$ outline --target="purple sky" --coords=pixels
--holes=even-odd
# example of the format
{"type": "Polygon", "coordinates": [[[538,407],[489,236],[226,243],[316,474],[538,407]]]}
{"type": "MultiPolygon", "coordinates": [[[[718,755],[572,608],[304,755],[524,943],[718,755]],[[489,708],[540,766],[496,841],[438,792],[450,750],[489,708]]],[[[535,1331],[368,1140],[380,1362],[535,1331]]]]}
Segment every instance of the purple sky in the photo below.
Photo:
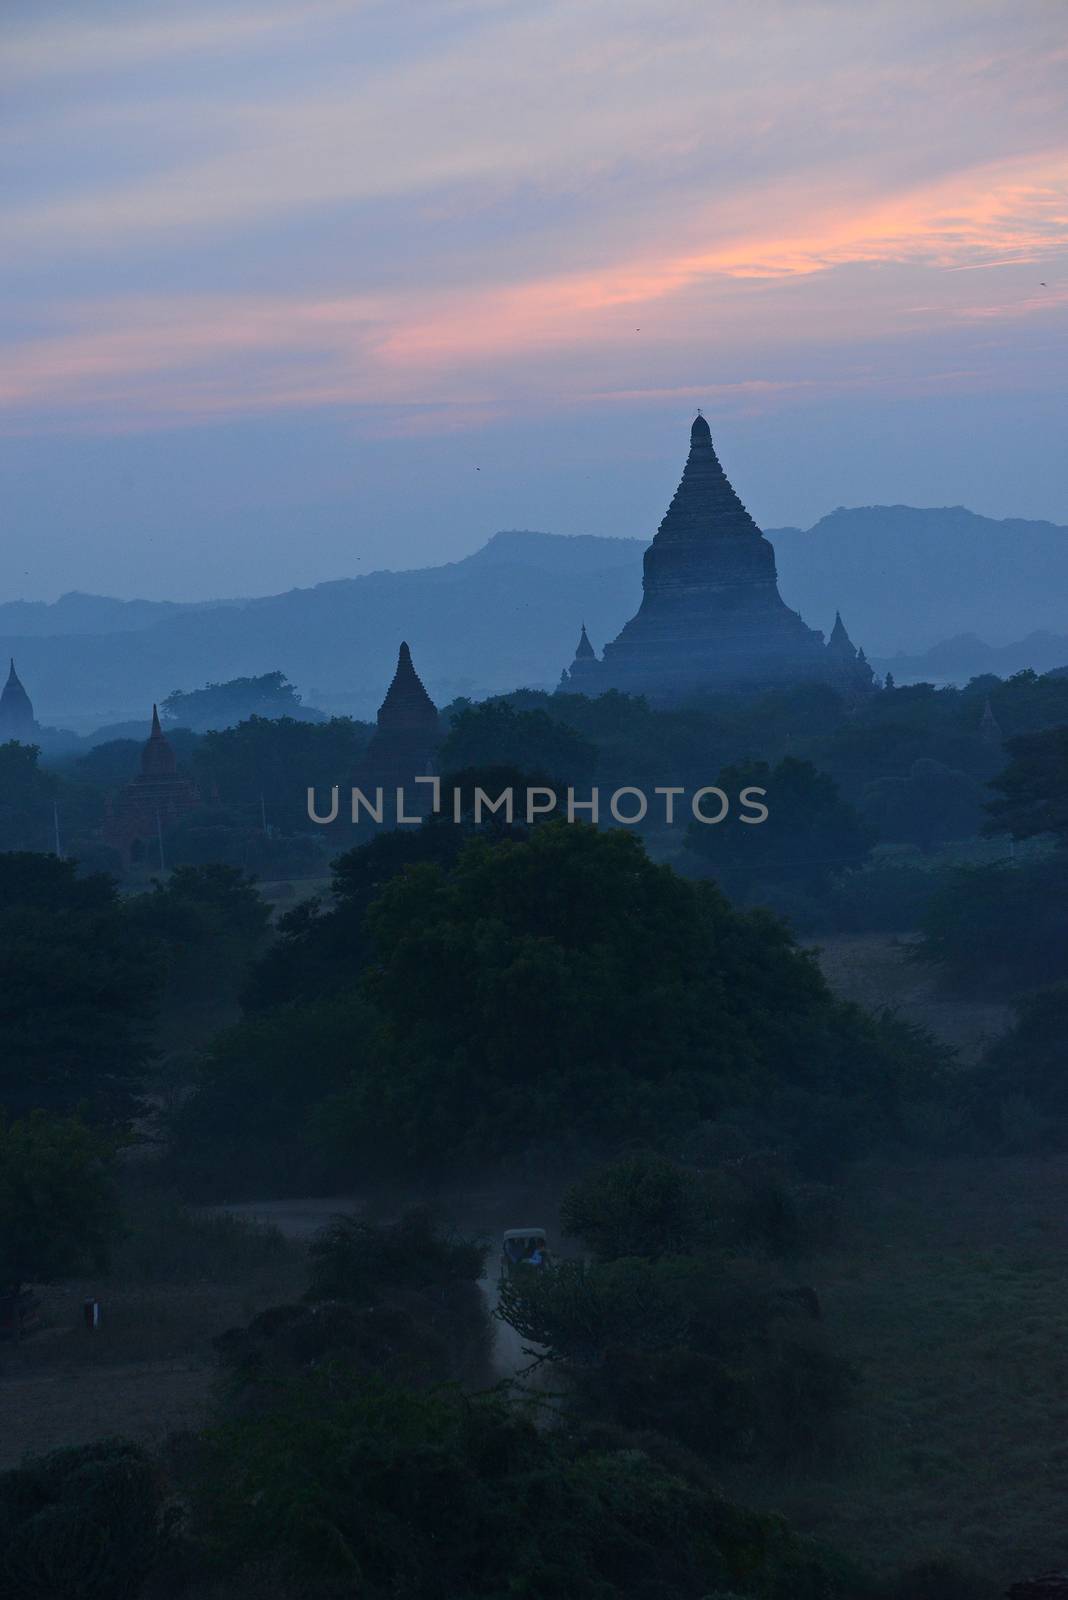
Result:
{"type": "Polygon", "coordinates": [[[358,572],[455,560],[502,526],[650,537],[674,490],[695,405],[703,407],[727,470],[760,523],[809,523],[840,503],[966,504],[982,513],[1068,520],[1064,391],[1068,282],[1068,44],[1062,0],[435,0],[191,0],[72,3],[6,0],[0,51],[2,214],[0,225],[0,597],[51,598],[69,588],[180,598],[273,591],[358,572]]]}

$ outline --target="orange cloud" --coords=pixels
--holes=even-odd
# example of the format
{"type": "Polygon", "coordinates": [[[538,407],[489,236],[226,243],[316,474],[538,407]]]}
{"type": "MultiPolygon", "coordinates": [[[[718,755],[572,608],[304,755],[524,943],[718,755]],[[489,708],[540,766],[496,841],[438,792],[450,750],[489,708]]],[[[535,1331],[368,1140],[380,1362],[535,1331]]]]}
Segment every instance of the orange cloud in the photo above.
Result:
{"type": "MultiPolygon", "coordinates": [[[[1011,166],[986,168],[871,205],[829,208],[802,229],[738,237],[698,253],[610,265],[594,273],[553,277],[487,293],[472,291],[434,309],[428,317],[407,323],[385,338],[379,352],[388,363],[468,357],[475,354],[618,337],[618,327],[603,314],[659,303],[694,285],[715,280],[791,280],[847,266],[905,264],[944,268],[971,264],[961,258],[979,254],[1033,261],[1068,247],[1068,156],[1058,155],[1023,173],[1011,166]]],[[[795,195],[768,198],[768,213],[782,215],[784,200],[799,208],[795,195]]]]}
{"type": "Polygon", "coordinates": [[[481,415],[497,387],[514,383],[514,360],[524,355],[528,384],[547,386],[557,396],[591,391],[591,361],[632,368],[640,337],[643,365],[680,348],[757,350],[819,339],[828,345],[1059,312],[1068,292],[1057,288],[1020,295],[1019,286],[993,273],[967,280],[953,275],[962,268],[1037,261],[1068,245],[1068,156],[1000,165],[873,202],[816,202],[794,191],[753,197],[752,209],[782,219],[776,232],[735,223],[704,250],[607,262],[594,270],[451,290],[428,287],[316,298],[218,297],[141,300],[67,310],[68,317],[93,328],[12,345],[0,363],[0,406],[22,416],[47,407],[67,416],[95,414],[95,425],[143,425],[147,414],[174,418],[346,405],[455,407],[447,426],[481,415]],[[798,304],[796,286],[833,273],[833,287],[798,304]],[[917,273],[923,273],[923,302],[916,299],[917,273]],[[871,277],[869,268],[905,270],[871,277]],[[984,298],[976,304],[973,287],[981,281],[984,298]]]}

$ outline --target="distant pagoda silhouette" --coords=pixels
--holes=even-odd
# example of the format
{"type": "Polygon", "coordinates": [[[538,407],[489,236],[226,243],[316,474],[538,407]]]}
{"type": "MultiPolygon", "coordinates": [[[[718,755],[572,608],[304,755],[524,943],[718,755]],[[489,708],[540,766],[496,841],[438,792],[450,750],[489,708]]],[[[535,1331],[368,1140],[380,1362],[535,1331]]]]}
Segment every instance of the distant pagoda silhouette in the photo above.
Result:
{"type": "MultiPolygon", "coordinates": [[[[429,775],[435,771],[436,750],[441,738],[438,711],[415,670],[408,643],[401,642],[396,670],[377,715],[377,726],[354,780],[364,791],[379,786],[386,790],[411,784],[414,777],[429,775]]],[[[411,792],[409,809],[414,808],[422,796],[429,793],[427,786],[419,786],[411,792]]]]}
{"type": "Polygon", "coordinates": [[[11,658],[8,678],[0,696],[0,744],[15,740],[24,743],[32,742],[39,731],[30,699],[16,672],[14,659],[11,658]]]}
{"type": "Polygon", "coordinates": [[[583,628],[575,661],[560,687],[592,695],[614,688],[660,700],[673,699],[701,689],[760,688],[811,680],[828,682],[851,694],[870,691],[874,682],[870,666],[849,638],[839,616],[829,643],[782,600],[778,590],[774,551],[730,484],[715,453],[708,422],[699,413],[691,426],[689,453],[679,486],[644,558],[643,597],[639,610],[597,661],[583,628]]]}
{"type": "Polygon", "coordinates": [[[139,774],[119,792],[106,817],[103,833],[106,842],[119,851],[127,865],[135,865],[146,859],[158,861],[158,839],[181,817],[199,804],[199,791],[190,780],[178,775],[176,753],[161,729],[157,706],[153,704],[151,734],[142,749],[139,774]]]}

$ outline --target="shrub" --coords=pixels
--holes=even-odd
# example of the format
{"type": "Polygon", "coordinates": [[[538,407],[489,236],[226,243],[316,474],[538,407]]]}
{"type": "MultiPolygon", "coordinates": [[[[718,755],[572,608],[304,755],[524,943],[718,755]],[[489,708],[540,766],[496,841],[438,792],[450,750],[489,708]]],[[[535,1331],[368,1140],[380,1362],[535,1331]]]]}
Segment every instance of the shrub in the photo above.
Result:
{"type": "Polygon", "coordinates": [[[25,1282],[47,1282],[72,1275],[87,1262],[104,1269],[118,1221],[113,1176],[114,1144],[73,1118],[54,1118],[37,1111],[21,1121],[7,1124],[0,1118],[0,1290],[17,1290],[25,1282]]]}
{"type": "Polygon", "coordinates": [[[561,1204],[561,1223],[565,1235],[582,1239],[602,1262],[633,1255],[657,1260],[662,1255],[688,1254],[700,1241],[709,1221],[709,1204],[697,1177],[656,1153],[638,1153],[593,1172],[569,1188],[561,1204]]]}
{"type": "Polygon", "coordinates": [[[687,1306],[675,1286],[650,1263],[636,1258],[625,1258],[601,1265],[569,1260],[518,1271],[501,1283],[496,1317],[514,1327],[520,1336],[545,1349],[545,1359],[577,1367],[601,1365],[611,1348],[618,1345],[644,1351],[665,1349],[684,1342],[688,1327],[687,1306]]]}
{"type": "Polygon", "coordinates": [[[1009,1138],[1012,1144],[1063,1142],[1068,1130],[1068,1068],[1065,1057],[1065,1039],[1068,1032],[1068,983],[1061,983],[1035,992],[1017,1004],[1015,1024],[999,1039],[994,1042],[973,1075],[967,1093],[979,1122],[1009,1138]]]}
{"type": "Polygon", "coordinates": [[[110,1265],[115,1276],[143,1283],[233,1282],[263,1272],[283,1262],[293,1249],[276,1228],[225,1213],[199,1214],[189,1210],[173,1192],[140,1187],[129,1199],[110,1265]]]}
{"type": "Polygon", "coordinates": [[[524,1411],[494,1395],[468,1400],[451,1390],[417,1395],[315,1373],[282,1391],[272,1413],[233,1424],[216,1433],[200,1502],[222,1571],[267,1558],[284,1578],[297,1579],[304,1600],[355,1592],[374,1600],[405,1594],[429,1600],[493,1600],[504,1594],[536,1595],[545,1600],[693,1600],[736,1589],[772,1600],[859,1600],[865,1589],[814,1546],[796,1537],[780,1519],[744,1511],[724,1500],[696,1464],[686,1474],[668,1469],[641,1448],[590,1449],[561,1430],[539,1430],[524,1411]]]}
{"type": "Polygon", "coordinates": [[[7,1600],[133,1600],[159,1558],[165,1533],[161,1512],[162,1494],[155,1472],[144,1452],[122,1439],[105,1439],[93,1444],[60,1450],[0,1475],[0,1589],[7,1600]]]}
{"type": "Polygon", "coordinates": [[[958,869],[932,897],[922,922],[923,940],[912,952],[916,959],[943,964],[953,978],[966,983],[982,985],[985,991],[1010,991],[1068,979],[1068,851],[1057,851],[1042,859],[1014,863],[1010,861],[958,869]]]}
{"type": "Polygon", "coordinates": [[[314,1238],[310,1247],[312,1269],[307,1298],[314,1300],[333,1299],[366,1301],[385,1288],[434,1289],[456,1282],[475,1282],[482,1276],[488,1247],[441,1232],[427,1208],[411,1208],[394,1224],[375,1224],[353,1215],[338,1215],[314,1238]]]}

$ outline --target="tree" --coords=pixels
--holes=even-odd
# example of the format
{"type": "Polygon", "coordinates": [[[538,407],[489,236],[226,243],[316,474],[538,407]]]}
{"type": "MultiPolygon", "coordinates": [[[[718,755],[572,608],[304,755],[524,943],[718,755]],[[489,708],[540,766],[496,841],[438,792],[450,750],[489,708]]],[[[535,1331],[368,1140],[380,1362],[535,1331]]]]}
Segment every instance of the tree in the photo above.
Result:
{"type": "Polygon", "coordinates": [[[1008,767],[990,782],[999,795],[987,807],[991,819],[984,830],[988,834],[1010,833],[1017,840],[1051,833],[1061,846],[1068,846],[1068,727],[1058,727],[1010,739],[1007,744],[1010,760],[1008,767]]]}
{"type": "Polygon", "coordinates": [[[1062,1128],[1068,1115],[1068,1064],[1065,1057],[1065,1039],[1068,1034],[1068,982],[1061,982],[1028,995],[1019,1002],[1013,1026],[992,1044],[972,1081],[973,1096],[981,1107],[1023,1097],[1040,1116],[1055,1118],[1062,1128]]]}
{"type": "Polygon", "coordinates": [[[867,856],[876,835],[851,806],[843,800],[833,779],[808,762],[787,756],[773,768],[766,762],[751,761],[724,768],[716,783],[731,800],[732,809],[720,824],[692,822],[686,833],[686,846],[708,866],[730,894],[741,897],[761,886],[795,883],[814,893],[822,892],[834,874],[859,865],[867,856]],[[769,813],[763,822],[746,821],[736,799],[749,786],[767,791],[759,798],[769,813]]]}
{"type": "Polygon", "coordinates": [[[1068,977],[1068,853],[1058,850],[1036,860],[1007,861],[955,868],[934,887],[921,920],[922,940],[910,949],[913,959],[941,964],[953,978],[997,993],[1052,983],[1068,977]]]}
{"type": "Polygon", "coordinates": [[[868,787],[862,802],[864,816],[884,839],[914,843],[926,852],[946,841],[972,838],[977,833],[981,819],[983,787],[979,779],[965,772],[953,769],[942,762],[924,758],[914,761],[905,775],[882,778],[868,787]]]}
{"type": "Polygon", "coordinates": [[[493,700],[465,709],[455,716],[440,753],[440,763],[447,770],[506,765],[567,783],[581,783],[591,779],[596,763],[596,747],[592,741],[542,708],[518,711],[506,700],[493,700]]]}
{"type": "Polygon", "coordinates": [[[50,1282],[74,1274],[87,1265],[105,1270],[109,1243],[118,1222],[112,1171],[114,1144],[74,1118],[53,1118],[39,1111],[11,1124],[0,1119],[0,1291],[17,1292],[22,1284],[50,1282]]]}
{"type": "Polygon", "coordinates": [[[709,1201],[697,1177],[655,1152],[632,1155],[590,1173],[566,1191],[561,1206],[561,1222],[565,1235],[581,1238],[602,1262],[631,1254],[656,1259],[665,1254],[687,1254],[698,1243],[709,1222],[709,1201]]]}
{"type": "Polygon", "coordinates": [[[139,1447],[119,1438],[107,1438],[29,1459],[16,1468],[0,1474],[0,1590],[10,1600],[134,1600],[168,1545],[159,1466],[139,1447]]]}
{"type": "Polygon", "coordinates": [[[324,1149],[324,1140],[310,1138],[309,1122],[314,1112],[341,1091],[362,1065],[376,1020],[366,1003],[354,990],[283,1006],[250,1017],[215,1037],[199,1067],[194,1090],[171,1117],[169,1157],[175,1181],[184,1192],[214,1199],[248,1195],[325,1193],[351,1185],[351,1164],[324,1149]]]}
{"type": "Polygon", "coordinates": [[[60,784],[55,775],[41,770],[38,763],[39,751],[37,746],[11,741],[0,745],[0,850],[42,850],[50,847],[53,835],[53,803],[59,794],[60,784]]]}
{"type": "Polygon", "coordinates": [[[314,1237],[310,1249],[312,1269],[308,1295],[311,1299],[368,1299],[385,1289],[398,1288],[420,1290],[443,1287],[455,1282],[475,1283],[483,1275],[487,1247],[442,1230],[426,1208],[411,1208],[392,1224],[375,1224],[355,1215],[338,1215],[314,1237]]]}
{"type": "MultiPolygon", "coordinates": [[[[175,690],[162,701],[162,712],[168,721],[201,731],[229,727],[250,717],[267,718],[290,717],[302,713],[301,696],[279,670],[256,677],[240,677],[220,683],[213,682],[196,691],[175,690]]],[[[303,711],[303,716],[318,720],[322,714],[303,711]]]]}
{"type": "Polygon", "coordinates": [[[150,1057],[150,1026],[157,1008],[160,972],[158,947],[139,930],[118,896],[115,881],[101,873],[79,878],[76,863],[40,853],[0,853],[0,1040],[0,1106],[15,1115],[37,1107],[63,1113],[84,1104],[92,1119],[124,1121],[134,1114],[138,1081],[150,1057]]]}
{"type": "Polygon", "coordinates": [[[200,1514],[223,1574],[267,1562],[265,1591],[279,1576],[312,1600],[355,1590],[373,1600],[404,1594],[435,1599],[494,1600],[506,1594],[586,1600],[697,1600],[741,1589],[771,1600],[858,1600],[872,1591],[776,1518],[746,1511],[726,1501],[697,1462],[662,1465],[645,1441],[611,1440],[592,1445],[560,1428],[539,1429],[531,1417],[498,1394],[466,1397],[452,1388],[420,1395],[328,1369],[280,1389],[270,1413],[231,1424],[213,1436],[199,1495],[200,1514]]]}
{"type": "Polygon", "coordinates": [[[323,1109],[316,1125],[339,1159],[384,1170],[439,1171],[502,1159],[521,1151],[610,1148],[636,1136],[655,1143],[737,1104],[767,1104],[773,1091],[853,1097],[886,1118],[901,1092],[923,1093],[934,1055],[922,1041],[897,1037],[890,1025],[834,1002],[813,960],[795,947],[786,929],[764,913],[738,913],[711,884],[688,882],[649,860],[632,835],[551,821],[522,840],[468,844],[450,869],[426,863],[387,881],[368,916],[373,953],[361,987],[378,1022],[346,1088],[323,1109]]]}

